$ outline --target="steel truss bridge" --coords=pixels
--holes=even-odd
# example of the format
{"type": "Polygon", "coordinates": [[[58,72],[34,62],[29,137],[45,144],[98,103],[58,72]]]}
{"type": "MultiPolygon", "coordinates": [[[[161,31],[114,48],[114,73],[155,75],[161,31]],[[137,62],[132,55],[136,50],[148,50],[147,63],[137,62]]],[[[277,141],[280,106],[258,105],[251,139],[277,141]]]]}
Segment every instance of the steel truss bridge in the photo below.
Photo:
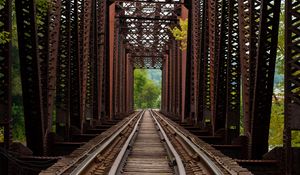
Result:
{"type": "Polygon", "coordinates": [[[13,15],[17,20],[18,45],[26,137],[26,146],[13,142],[12,131],[14,119],[12,115],[12,40],[0,44],[0,128],[3,129],[4,141],[1,145],[0,174],[33,174],[46,169],[66,155],[79,148],[94,137],[128,116],[134,113],[133,88],[133,73],[135,69],[160,69],[162,73],[162,100],[160,113],[175,121],[225,155],[235,159],[238,164],[255,174],[299,174],[300,153],[299,148],[292,145],[292,133],[300,131],[300,97],[299,93],[300,63],[300,2],[296,0],[121,0],[49,0],[44,10],[37,8],[36,0],[2,0],[0,4],[0,32],[8,32],[11,39],[13,15]],[[284,146],[270,150],[268,144],[275,66],[278,41],[280,6],[285,6],[285,52],[284,59],[285,67],[284,84],[284,146]],[[189,22],[187,50],[181,50],[179,41],[174,40],[169,28],[179,25],[179,18],[188,18],[189,22]],[[277,169],[272,172],[268,167],[277,169]],[[242,124],[243,132],[239,132],[242,124]]]}

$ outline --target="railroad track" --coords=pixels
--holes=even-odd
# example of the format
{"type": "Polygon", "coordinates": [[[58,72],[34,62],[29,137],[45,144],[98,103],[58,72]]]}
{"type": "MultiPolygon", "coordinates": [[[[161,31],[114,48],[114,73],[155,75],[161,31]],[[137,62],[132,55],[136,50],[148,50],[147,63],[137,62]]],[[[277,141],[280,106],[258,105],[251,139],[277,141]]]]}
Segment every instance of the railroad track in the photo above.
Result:
{"type": "MultiPolygon", "coordinates": [[[[105,174],[113,175],[117,174],[132,175],[156,174],[165,175],[173,174],[184,175],[219,175],[240,174],[241,171],[243,175],[250,174],[247,170],[234,164],[233,169],[223,165],[223,162],[218,160],[218,156],[215,157],[199,146],[199,143],[189,136],[186,131],[179,128],[173,123],[165,117],[152,110],[149,110],[140,112],[121,124],[110,136],[93,149],[87,151],[83,157],[74,162],[63,170],[52,174],[69,174],[73,175],[86,174],[96,175],[105,174]]],[[[45,171],[44,174],[48,174],[52,171],[45,171]]],[[[228,160],[228,163],[233,163],[228,160]]]]}
{"type": "Polygon", "coordinates": [[[132,135],[132,137],[129,137],[126,143],[116,159],[108,175],[122,174],[126,175],[155,174],[160,174],[165,175],[176,174],[185,175],[185,170],[182,162],[180,157],[169,140],[166,134],[160,125],[152,115],[150,111],[146,111],[136,131],[132,135]]]}

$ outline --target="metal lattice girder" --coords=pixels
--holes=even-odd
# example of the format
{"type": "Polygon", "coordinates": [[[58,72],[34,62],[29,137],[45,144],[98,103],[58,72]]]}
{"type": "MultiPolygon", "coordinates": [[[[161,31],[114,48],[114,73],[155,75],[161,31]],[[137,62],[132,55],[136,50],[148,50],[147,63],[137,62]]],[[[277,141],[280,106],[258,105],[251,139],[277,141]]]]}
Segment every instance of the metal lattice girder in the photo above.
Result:
{"type": "Polygon", "coordinates": [[[199,49],[199,54],[198,73],[199,77],[198,86],[198,113],[198,118],[197,120],[200,126],[200,127],[204,127],[204,121],[205,115],[208,113],[205,111],[209,110],[210,112],[210,104],[205,103],[207,102],[205,101],[210,99],[209,94],[209,77],[206,76],[210,75],[208,69],[208,59],[209,61],[207,49],[208,51],[208,46],[207,41],[208,43],[208,38],[207,21],[208,23],[207,16],[207,1],[200,1],[200,22],[199,27],[200,25],[199,31],[200,29],[199,36],[200,40],[199,49]],[[208,92],[208,98],[206,95],[208,92]]]}
{"type": "Polygon", "coordinates": [[[97,65],[99,69],[98,73],[98,77],[99,81],[97,81],[100,88],[102,88],[100,93],[98,96],[99,99],[101,104],[99,104],[101,108],[101,114],[104,118],[109,109],[109,104],[108,100],[109,94],[109,78],[108,74],[109,70],[109,52],[108,48],[109,44],[109,21],[108,23],[109,17],[108,12],[109,12],[108,8],[109,8],[107,1],[97,1],[99,10],[97,10],[98,16],[98,30],[101,32],[98,32],[98,42],[99,56],[100,60],[97,65]]]}
{"type": "Polygon", "coordinates": [[[35,19],[36,14],[35,5],[33,0],[23,0],[16,3],[17,24],[18,28],[18,37],[20,57],[21,73],[24,111],[27,146],[32,150],[35,155],[42,155],[45,149],[44,130],[43,114],[42,105],[42,97],[39,60],[38,52],[37,35],[37,29],[35,19]]]}
{"type": "Polygon", "coordinates": [[[253,98],[254,89],[255,73],[256,58],[258,35],[259,30],[260,10],[260,6],[261,0],[242,0],[238,2],[239,6],[239,22],[240,30],[239,34],[240,52],[241,66],[242,88],[243,107],[244,125],[244,132],[248,137],[251,132],[251,125],[253,98]]]}
{"type": "Polygon", "coordinates": [[[299,109],[300,104],[299,87],[299,68],[300,53],[299,42],[300,32],[299,28],[300,14],[300,2],[296,0],[287,0],[285,7],[285,43],[285,103],[284,138],[285,156],[285,160],[286,174],[293,174],[292,169],[293,163],[292,163],[294,155],[293,156],[291,142],[292,138],[291,133],[292,130],[300,130],[299,109]]]}
{"type": "Polygon", "coordinates": [[[229,0],[228,6],[228,16],[229,20],[228,23],[228,50],[227,73],[227,95],[226,100],[227,98],[226,109],[227,107],[226,114],[226,130],[227,142],[229,142],[233,139],[239,136],[240,132],[240,75],[241,77],[240,70],[240,56],[239,37],[238,32],[239,34],[238,13],[238,0],[229,0]]]}
{"type": "MultiPolygon", "coordinates": [[[[71,34],[72,38],[71,43],[71,48],[70,69],[70,100],[70,121],[71,125],[75,126],[75,127],[79,128],[81,127],[81,123],[80,116],[82,108],[81,102],[80,83],[80,54],[79,49],[80,51],[80,46],[79,42],[80,42],[81,29],[80,24],[81,24],[80,19],[79,19],[81,15],[79,12],[79,5],[78,0],[73,0],[75,1],[71,1],[71,11],[70,9],[71,17],[71,34]]],[[[82,3],[81,0],[80,3],[82,3]]]]}
{"type": "Polygon", "coordinates": [[[11,78],[11,41],[12,23],[11,19],[12,13],[12,2],[11,0],[8,0],[4,1],[4,6],[0,7],[0,32],[7,32],[9,41],[5,44],[1,44],[0,51],[0,127],[4,127],[4,147],[9,150],[9,147],[12,142],[12,135],[11,131],[12,125],[11,109],[12,107],[11,84],[12,79],[11,78]]]}
{"type": "Polygon", "coordinates": [[[124,39],[127,44],[126,48],[127,48],[130,53],[138,54],[145,53],[154,53],[158,52],[162,54],[167,50],[166,44],[167,46],[171,37],[170,34],[168,26],[173,23],[162,23],[164,24],[158,22],[138,20],[126,20],[122,22],[121,21],[122,30],[122,34],[124,35],[124,39]]]}
{"type": "Polygon", "coordinates": [[[108,15],[107,14],[107,6],[106,1],[96,1],[96,11],[97,17],[96,15],[97,31],[97,48],[96,46],[97,52],[97,57],[96,62],[97,75],[94,80],[96,83],[98,91],[94,91],[95,95],[94,93],[95,100],[95,102],[97,97],[97,107],[94,108],[94,116],[98,118],[98,119],[102,117],[102,110],[104,110],[105,109],[101,106],[104,104],[104,98],[103,96],[105,88],[104,87],[105,83],[104,82],[104,71],[106,55],[106,50],[107,46],[105,42],[108,40],[105,38],[109,36],[107,35],[108,36],[105,35],[107,30],[106,29],[107,24],[106,20],[108,15]]]}
{"type": "Polygon", "coordinates": [[[149,2],[141,1],[128,1],[124,2],[120,1],[117,1],[116,4],[117,9],[117,13],[116,18],[135,19],[156,20],[173,20],[177,21],[177,16],[181,14],[177,13],[180,12],[180,5],[178,4],[170,3],[172,4],[166,3],[155,3],[148,1],[149,2]]]}
{"type": "Polygon", "coordinates": [[[53,114],[54,100],[56,93],[56,84],[57,62],[58,51],[59,41],[59,31],[60,27],[61,5],[61,0],[53,0],[49,2],[49,8],[51,8],[47,11],[49,12],[48,21],[47,28],[48,26],[48,49],[47,74],[47,80],[46,78],[47,84],[47,93],[44,95],[48,96],[43,98],[43,99],[47,99],[46,102],[42,102],[47,104],[46,107],[44,105],[44,112],[45,134],[47,134],[52,131],[52,122],[53,114]]]}
{"type": "MultiPolygon", "coordinates": [[[[203,29],[201,43],[201,50],[202,48],[201,57],[201,61],[203,61],[201,64],[202,69],[200,73],[201,78],[199,82],[203,85],[203,93],[199,98],[199,99],[203,98],[203,108],[198,108],[200,109],[198,110],[203,109],[203,119],[211,119],[211,111],[210,84],[210,75],[211,77],[210,70],[210,61],[209,48],[209,44],[208,15],[208,3],[206,0],[203,5],[203,23],[202,27],[203,29]],[[202,77],[201,75],[202,72],[202,77]]],[[[201,105],[201,99],[198,104],[201,105]]]]}
{"type": "Polygon", "coordinates": [[[69,134],[70,120],[70,71],[71,47],[71,1],[67,0],[63,0],[61,4],[61,15],[60,36],[59,51],[57,63],[57,73],[56,107],[56,115],[57,113],[56,122],[56,133],[64,138],[68,138],[69,134]]]}
{"type": "Polygon", "coordinates": [[[216,49],[216,37],[219,36],[215,34],[217,34],[217,28],[218,24],[216,20],[216,10],[218,10],[218,8],[216,9],[218,2],[215,1],[217,0],[209,0],[208,3],[208,26],[207,24],[208,32],[208,42],[209,48],[210,68],[210,91],[211,111],[211,122],[214,127],[215,119],[215,109],[216,111],[214,104],[215,106],[215,91],[214,93],[215,87],[215,65],[216,57],[215,59],[216,49]]]}
{"type": "MultiPolygon", "coordinates": [[[[147,55],[155,53],[163,56],[169,50],[168,45],[170,44],[171,34],[169,30],[170,25],[174,25],[178,21],[177,17],[181,9],[180,1],[116,1],[116,17],[118,22],[117,26],[121,29],[121,33],[124,39],[126,50],[126,52],[131,53],[131,58],[137,57],[141,57],[141,55],[147,55]]],[[[149,62],[149,57],[144,57],[148,60],[145,62],[149,62]]],[[[140,62],[138,68],[144,64],[140,62]]],[[[157,59],[152,59],[152,61],[159,60],[157,59]]],[[[152,54],[151,57],[155,57],[152,54]]]]}
{"type": "Polygon", "coordinates": [[[216,3],[215,14],[215,25],[216,29],[215,38],[215,52],[213,55],[215,56],[214,61],[210,63],[214,65],[214,76],[215,80],[214,84],[215,84],[213,107],[212,112],[213,110],[213,128],[215,132],[220,129],[225,128],[226,112],[227,107],[225,102],[224,104],[224,100],[227,96],[227,79],[228,53],[228,43],[229,37],[228,32],[229,25],[228,8],[229,0],[220,0],[215,2],[216,3]]]}
{"type": "Polygon", "coordinates": [[[206,31],[204,27],[206,20],[204,20],[206,15],[206,10],[205,8],[206,2],[201,0],[195,0],[190,2],[189,17],[188,45],[187,56],[188,58],[192,58],[187,60],[186,84],[185,107],[185,114],[197,123],[202,123],[203,119],[203,99],[201,94],[204,92],[200,89],[205,87],[199,82],[203,80],[201,77],[203,76],[202,72],[203,60],[201,56],[204,53],[202,40],[205,32],[206,31]]]}
{"type": "Polygon", "coordinates": [[[118,69],[119,57],[119,53],[120,41],[121,39],[119,30],[120,30],[117,26],[119,20],[117,19],[115,19],[114,31],[113,52],[113,74],[112,79],[113,83],[112,87],[113,85],[112,93],[113,91],[112,98],[112,113],[115,118],[116,118],[118,110],[117,112],[118,104],[117,106],[118,100],[117,101],[118,96],[118,90],[119,86],[118,81],[119,76],[118,75],[119,67],[118,69]]]}
{"type": "Polygon", "coordinates": [[[238,12],[238,0],[223,0],[221,1],[217,1],[216,16],[216,21],[217,29],[216,37],[215,61],[210,64],[214,64],[215,70],[215,77],[214,104],[213,114],[214,120],[213,126],[215,131],[220,129],[225,128],[227,140],[230,143],[231,140],[239,136],[240,104],[240,72],[239,41],[238,12]],[[224,104],[224,99],[227,101],[224,104]]]}
{"type": "Polygon", "coordinates": [[[273,87],[275,67],[277,48],[278,39],[279,17],[281,0],[262,0],[261,9],[259,31],[258,45],[257,49],[256,68],[253,105],[252,112],[252,121],[251,138],[250,143],[252,144],[251,153],[251,158],[256,159],[262,158],[263,154],[268,153],[268,146],[269,130],[271,111],[272,101],[273,87]]]}
{"type": "Polygon", "coordinates": [[[163,58],[159,57],[150,57],[146,56],[136,57],[132,56],[131,59],[131,61],[134,67],[134,69],[162,69],[163,62],[163,58]]]}

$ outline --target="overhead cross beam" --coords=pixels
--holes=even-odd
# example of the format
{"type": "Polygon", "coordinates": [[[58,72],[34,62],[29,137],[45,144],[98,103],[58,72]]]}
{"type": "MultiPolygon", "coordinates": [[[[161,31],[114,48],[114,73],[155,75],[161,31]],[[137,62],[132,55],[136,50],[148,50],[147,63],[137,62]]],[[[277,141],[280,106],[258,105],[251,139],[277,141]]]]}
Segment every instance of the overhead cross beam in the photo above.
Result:
{"type": "Polygon", "coordinates": [[[178,15],[180,15],[181,9],[180,0],[166,1],[133,1],[123,0],[113,1],[116,2],[116,18],[118,19],[120,28],[127,53],[131,53],[131,59],[135,68],[157,68],[161,69],[162,64],[162,60],[168,51],[170,42],[171,34],[168,28],[172,25],[175,25],[178,21],[178,15]]]}

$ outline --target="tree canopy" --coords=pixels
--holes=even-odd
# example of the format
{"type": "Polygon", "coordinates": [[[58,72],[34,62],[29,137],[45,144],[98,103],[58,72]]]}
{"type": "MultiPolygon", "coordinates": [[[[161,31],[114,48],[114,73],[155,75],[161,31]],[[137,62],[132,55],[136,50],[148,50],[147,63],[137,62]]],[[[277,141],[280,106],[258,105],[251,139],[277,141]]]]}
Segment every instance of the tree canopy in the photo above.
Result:
{"type": "Polygon", "coordinates": [[[160,85],[150,78],[149,71],[148,71],[144,69],[136,69],[134,72],[134,105],[135,109],[157,108],[161,107],[160,106],[160,94],[161,92],[160,85]]]}

